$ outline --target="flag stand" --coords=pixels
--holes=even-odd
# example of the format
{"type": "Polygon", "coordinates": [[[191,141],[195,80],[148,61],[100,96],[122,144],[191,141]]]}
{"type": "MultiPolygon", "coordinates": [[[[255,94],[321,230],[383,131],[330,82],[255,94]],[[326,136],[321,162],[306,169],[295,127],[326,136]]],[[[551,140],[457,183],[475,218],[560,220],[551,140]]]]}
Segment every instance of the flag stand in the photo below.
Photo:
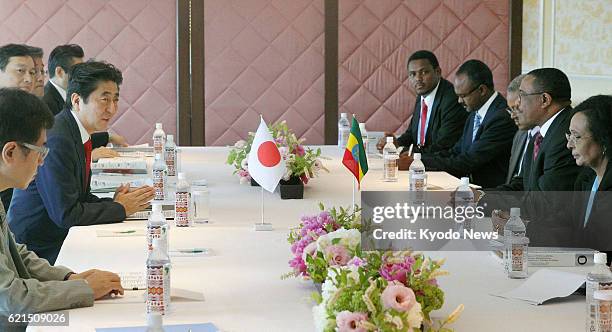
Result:
{"type": "Polygon", "coordinates": [[[264,220],[264,189],[265,188],[261,187],[261,222],[259,223],[255,223],[254,226],[255,231],[272,231],[273,229],[272,224],[270,223],[266,223],[264,220]]]}

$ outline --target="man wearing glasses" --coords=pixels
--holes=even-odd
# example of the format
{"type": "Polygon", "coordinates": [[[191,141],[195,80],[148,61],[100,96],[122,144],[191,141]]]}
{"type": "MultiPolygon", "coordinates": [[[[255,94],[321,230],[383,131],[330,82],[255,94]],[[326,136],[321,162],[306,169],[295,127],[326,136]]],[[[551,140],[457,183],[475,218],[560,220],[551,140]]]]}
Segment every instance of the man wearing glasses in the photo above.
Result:
{"type": "Polygon", "coordinates": [[[146,186],[133,190],[125,186],[118,188],[113,199],[107,198],[101,199],[90,193],[92,133],[106,130],[112,118],[118,111],[119,86],[122,82],[122,73],[109,63],[90,61],[73,66],[67,93],[71,102],[66,109],[56,116],[54,128],[49,132],[48,145],[51,150],[44,165],[41,166],[35,179],[25,190],[15,190],[11,206],[8,212],[11,230],[15,233],[17,241],[26,245],[41,257],[54,264],[70,227],[77,225],[88,225],[121,222],[128,216],[147,207],[154,194],[153,188],[146,186]]]}
{"type": "MultiPolygon", "coordinates": [[[[53,267],[46,261],[27,249],[25,245],[16,243],[8,227],[4,209],[0,203],[0,331],[22,330],[26,327],[8,324],[7,315],[34,313],[89,306],[93,305],[94,299],[99,299],[111,293],[122,294],[123,290],[118,276],[111,272],[92,270],[77,274],[62,266],[53,267]]],[[[33,179],[49,150],[44,146],[46,139],[46,130],[52,126],[54,119],[45,104],[35,96],[21,90],[2,88],[0,94],[0,190],[8,188],[26,188],[33,179]]]]}

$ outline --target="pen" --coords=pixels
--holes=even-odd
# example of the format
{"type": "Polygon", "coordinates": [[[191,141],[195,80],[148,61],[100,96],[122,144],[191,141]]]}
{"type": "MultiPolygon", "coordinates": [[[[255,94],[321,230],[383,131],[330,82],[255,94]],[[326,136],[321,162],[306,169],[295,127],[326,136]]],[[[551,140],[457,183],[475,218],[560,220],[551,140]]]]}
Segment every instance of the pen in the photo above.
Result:
{"type": "Polygon", "coordinates": [[[134,230],[128,230],[126,231],[120,231],[114,232],[117,234],[129,234],[137,232],[134,230]]]}
{"type": "Polygon", "coordinates": [[[202,249],[177,249],[179,250],[175,250],[172,252],[187,253],[203,253],[207,251],[208,250],[202,249]]]}
{"type": "Polygon", "coordinates": [[[408,155],[410,156],[412,155],[413,145],[414,144],[411,144],[408,151],[408,155]]]}

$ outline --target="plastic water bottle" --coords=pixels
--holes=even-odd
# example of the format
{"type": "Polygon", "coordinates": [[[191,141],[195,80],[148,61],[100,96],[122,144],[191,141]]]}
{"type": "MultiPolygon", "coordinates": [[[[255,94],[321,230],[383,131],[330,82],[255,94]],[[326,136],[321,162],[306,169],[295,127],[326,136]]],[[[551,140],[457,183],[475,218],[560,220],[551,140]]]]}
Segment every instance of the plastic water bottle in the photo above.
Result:
{"type": "Polygon", "coordinates": [[[164,158],[167,168],[167,174],[170,178],[176,176],[176,145],[174,141],[173,135],[167,135],[167,140],[165,144],[164,158]]]}
{"type": "Polygon", "coordinates": [[[596,331],[601,332],[608,332],[612,331],[612,290],[598,290],[594,292],[593,298],[599,308],[596,315],[597,327],[596,331]]]}
{"type": "Polygon", "coordinates": [[[167,253],[167,248],[160,239],[153,239],[153,249],[150,253],[147,260],[146,265],[147,291],[146,303],[147,313],[158,313],[162,315],[168,312],[170,305],[170,271],[171,267],[170,260],[167,253]]]}
{"type": "Polygon", "coordinates": [[[350,125],[349,121],[347,117],[347,113],[341,113],[341,115],[340,119],[338,123],[338,147],[341,149],[345,149],[347,144],[350,133],[350,125]]]}
{"type": "Polygon", "coordinates": [[[414,159],[409,168],[409,191],[426,191],[426,174],[425,167],[421,159],[421,153],[414,153],[414,159]]]}
{"type": "Polygon", "coordinates": [[[587,275],[586,284],[586,298],[587,310],[586,331],[593,332],[598,331],[597,326],[598,326],[597,315],[599,309],[598,302],[594,300],[594,292],[600,290],[612,290],[612,273],[606,264],[607,260],[607,256],[606,253],[594,253],[594,269],[587,275]]]}
{"type": "Polygon", "coordinates": [[[153,239],[161,239],[164,243],[167,248],[168,244],[168,224],[164,215],[162,211],[162,205],[159,203],[152,203],[152,212],[147,221],[147,229],[146,233],[147,241],[147,247],[149,254],[153,248],[153,239]]]}
{"type": "MultiPolygon", "coordinates": [[[[459,183],[459,185],[455,191],[455,206],[458,207],[460,206],[463,207],[463,212],[468,206],[475,207],[474,198],[474,193],[470,187],[470,178],[466,177],[462,177],[459,183]]],[[[458,230],[464,229],[465,230],[472,230],[472,219],[466,217],[465,213],[461,215],[462,219],[460,223],[458,219],[455,225],[455,229],[458,230]]]]}
{"type": "Polygon", "coordinates": [[[162,155],[163,153],[165,143],[166,135],[162,127],[162,123],[156,123],[155,128],[156,128],[153,134],[153,141],[154,153],[162,155]]]}
{"type": "Polygon", "coordinates": [[[160,154],[155,154],[155,161],[153,165],[152,173],[153,177],[153,185],[155,192],[154,200],[159,201],[163,201],[166,197],[165,193],[166,189],[166,164],[162,159],[160,154]]]}
{"type": "Polygon", "coordinates": [[[185,174],[179,171],[175,199],[175,223],[177,227],[187,227],[192,226],[191,214],[190,213],[191,199],[190,184],[187,182],[185,174]]]}
{"type": "Polygon", "coordinates": [[[515,236],[520,237],[524,237],[526,234],[526,228],[520,217],[520,208],[511,208],[510,213],[510,217],[506,223],[504,227],[504,237],[515,236]]]}
{"type": "Polygon", "coordinates": [[[384,163],[383,168],[383,180],[389,182],[394,182],[398,181],[399,170],[398,169],[398,163],[399,155],[395,146],[393,142],[395,138],[391,137],[386,137],[387,142],[383,149],[383,159],[384,163]]]}
{"type": "Polygon", "coordinates": [[[147,314],[147,327],[146,332],[163,332],[165,331],[163,327],[163,319],[160,313],[156,312],[152,312],[147,314]]]}
{"type": "Polygon", "coordinates": [[[359,123],[359,126],[363,144],[364,144],[364,149],[366,153],[366,156],[368,153],[368,135],[367,131],[365,127],[365,123],[359,123]]]}

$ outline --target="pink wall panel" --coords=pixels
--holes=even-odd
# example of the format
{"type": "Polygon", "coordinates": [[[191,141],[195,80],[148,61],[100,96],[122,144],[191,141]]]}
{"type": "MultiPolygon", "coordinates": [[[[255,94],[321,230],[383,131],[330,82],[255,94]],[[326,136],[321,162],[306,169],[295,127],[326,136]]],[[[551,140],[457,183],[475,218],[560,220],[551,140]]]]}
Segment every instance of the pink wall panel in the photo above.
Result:
{"type": "Polygon", "coordinates": [[[45,63],[52,49],[59,44],[72,43],[80,44],[85,49],[85,59],[94,58],[111,62],[123,71],[124,81],[121,88],[120,109],[111,126],[112,130],[126,137],[131,144],[150,142],[155,122],[162,122],[167,133],[176,134],[176,2],[167,0],[35,0],[0,0],[0,45],[8,43],[25,43],[43,48],[45,52],[45,63]]]}
{"type": "Polygon", "coordinates": [[[308,144],[322,144],[324,135],[324,27],[323,0],[208,0],[204,2],[205,38],[205,145],[219,145],[232,144],[237,140],[245,137],[249,131],[255,131],[259,122],[259,114],[263,114],[268,123],[284,119],[297,135],[306,138],[308,144]]]}
{"type": "Polygon", "coordinates": [[[404,131],[413,111],[415,95],[408,83],[407,70],[407,59],[415,50],[426,49],[433,51],[438,58],[444,76],[452,82],[456,70],[466,60],[473,58],[483,60],[492,70],[497,91],[504,92],[508,82],[508,47],[509,43],[508,16],[508,0],[481,1],[477,0],[339,0],[339,112],[355,113],[360,122],[366,122],[368,130],[383,131],[404,131]]]}

